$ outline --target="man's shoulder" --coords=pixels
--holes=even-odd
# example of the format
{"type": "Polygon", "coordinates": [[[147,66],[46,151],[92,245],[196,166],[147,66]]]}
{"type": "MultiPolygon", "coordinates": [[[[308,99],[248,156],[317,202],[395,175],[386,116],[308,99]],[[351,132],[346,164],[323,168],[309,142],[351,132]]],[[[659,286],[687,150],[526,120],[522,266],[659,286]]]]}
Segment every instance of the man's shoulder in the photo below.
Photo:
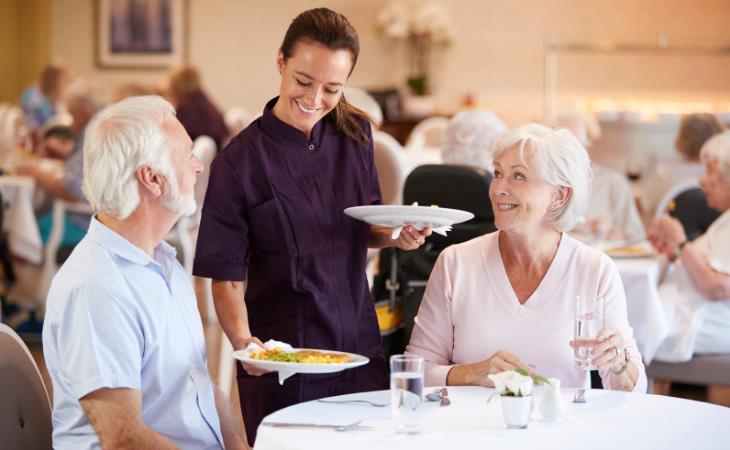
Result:
{"type": "Polygon", "coordinates": [[[66,297],[71,293],[93,285],[110,292],[114,291],[123,281],[122,270],[116,261],[112,253],[86,236],[79,243],[54,277],[48,295],[49,301],[58,297],[66,297]]]}

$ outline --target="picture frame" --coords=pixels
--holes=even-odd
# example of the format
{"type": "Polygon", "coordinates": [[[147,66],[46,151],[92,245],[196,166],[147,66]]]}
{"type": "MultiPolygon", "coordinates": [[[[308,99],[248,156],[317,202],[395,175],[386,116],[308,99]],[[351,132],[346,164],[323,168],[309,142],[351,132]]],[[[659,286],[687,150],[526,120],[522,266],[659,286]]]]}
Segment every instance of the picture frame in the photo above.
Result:
{"type": "Polygon", "coordinates": [[[181,65],[185,60],[185,34],[187,9],[186,0],[96,0],[97,64],[100,68],[161,69],[181,65]]]}

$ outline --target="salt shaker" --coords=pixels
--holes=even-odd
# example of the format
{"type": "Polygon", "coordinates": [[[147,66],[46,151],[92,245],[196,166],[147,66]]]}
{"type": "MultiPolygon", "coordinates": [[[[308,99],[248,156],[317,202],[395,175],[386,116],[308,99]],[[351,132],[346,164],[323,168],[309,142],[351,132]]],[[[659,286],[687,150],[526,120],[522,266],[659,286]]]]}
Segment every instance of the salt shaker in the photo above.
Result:
{"type": "Polygon", "coordinates": [[[544,421],[552,422],[560,419],[564,412],[564,403],[560,391],[560,387],[561,381],[557,378],[548,378],[549,384],[545,385],[542,397],[539,406],[539,410],[542,415],[544,421]]]}

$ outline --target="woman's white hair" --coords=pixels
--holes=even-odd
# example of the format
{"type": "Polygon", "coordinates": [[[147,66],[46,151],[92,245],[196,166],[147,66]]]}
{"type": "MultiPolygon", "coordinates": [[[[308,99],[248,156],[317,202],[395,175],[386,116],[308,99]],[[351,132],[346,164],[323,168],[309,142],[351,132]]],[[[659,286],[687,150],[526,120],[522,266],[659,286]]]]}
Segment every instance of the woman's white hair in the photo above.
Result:
{"type": "Polygon", "coordinates": [[[471,110],[459,112],[450,121],[441,145],[441,155],[444,163],[477,166],[489,171],[493,170],[492,152],[495,141],[503,133],[507,131],[507,126],[497,115],[490,111],[484,110],[471,110]]]}
{"type": "Polygon", "coordinates": [[[164,122],[174,117],[175,111],[171,104],[159,96],[137,96],[123,100],[100,111],[86,128],[84,144],[84,172],[83,191],[95,212],[121,219],[127,218],[139,205],[139,194],[135,171],[140,167],[146,165],[165,177],[171,183],[176,181],[170,157],[170,152],[164,148],[168,136],[163,127],[164,122]]]}
{"type": "Polygon", "coordinates": [[[536,173],[540,179],[556,187],[570,187],[569,199],[560,208],[548,212],[548,218],[553,222],[556,229],[562,232],[571,230],[583,215],[590,195],[592,172],[587,151],[569,131],[564,129],[555,130],[543,125],[531,123],[505,133],[496,143],[494,155],[495,160],[499,159],[504,152],[516,146],[519,150],[521,160],[536,173]]]}
{"type": "Polygon", "coordinates": [[[700,151],[700,158],[703,163],[706,164],[711,161],[714,161],[725,178],[730,181],[730,131],[725,131],[715,135],[704,143],[700,151]]]}

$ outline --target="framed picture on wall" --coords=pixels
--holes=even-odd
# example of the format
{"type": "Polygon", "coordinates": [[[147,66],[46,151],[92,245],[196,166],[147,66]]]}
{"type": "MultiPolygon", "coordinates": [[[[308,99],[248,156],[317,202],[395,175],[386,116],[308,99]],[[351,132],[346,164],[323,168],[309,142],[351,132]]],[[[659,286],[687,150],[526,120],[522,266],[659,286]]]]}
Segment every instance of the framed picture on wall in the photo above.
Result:
{"type": "Polygon", "coordinates": [[[100,67],[109,68],[164,68],[182,64],[185,57],[185,0],[97,0],[97,62],[100,67]]]}

